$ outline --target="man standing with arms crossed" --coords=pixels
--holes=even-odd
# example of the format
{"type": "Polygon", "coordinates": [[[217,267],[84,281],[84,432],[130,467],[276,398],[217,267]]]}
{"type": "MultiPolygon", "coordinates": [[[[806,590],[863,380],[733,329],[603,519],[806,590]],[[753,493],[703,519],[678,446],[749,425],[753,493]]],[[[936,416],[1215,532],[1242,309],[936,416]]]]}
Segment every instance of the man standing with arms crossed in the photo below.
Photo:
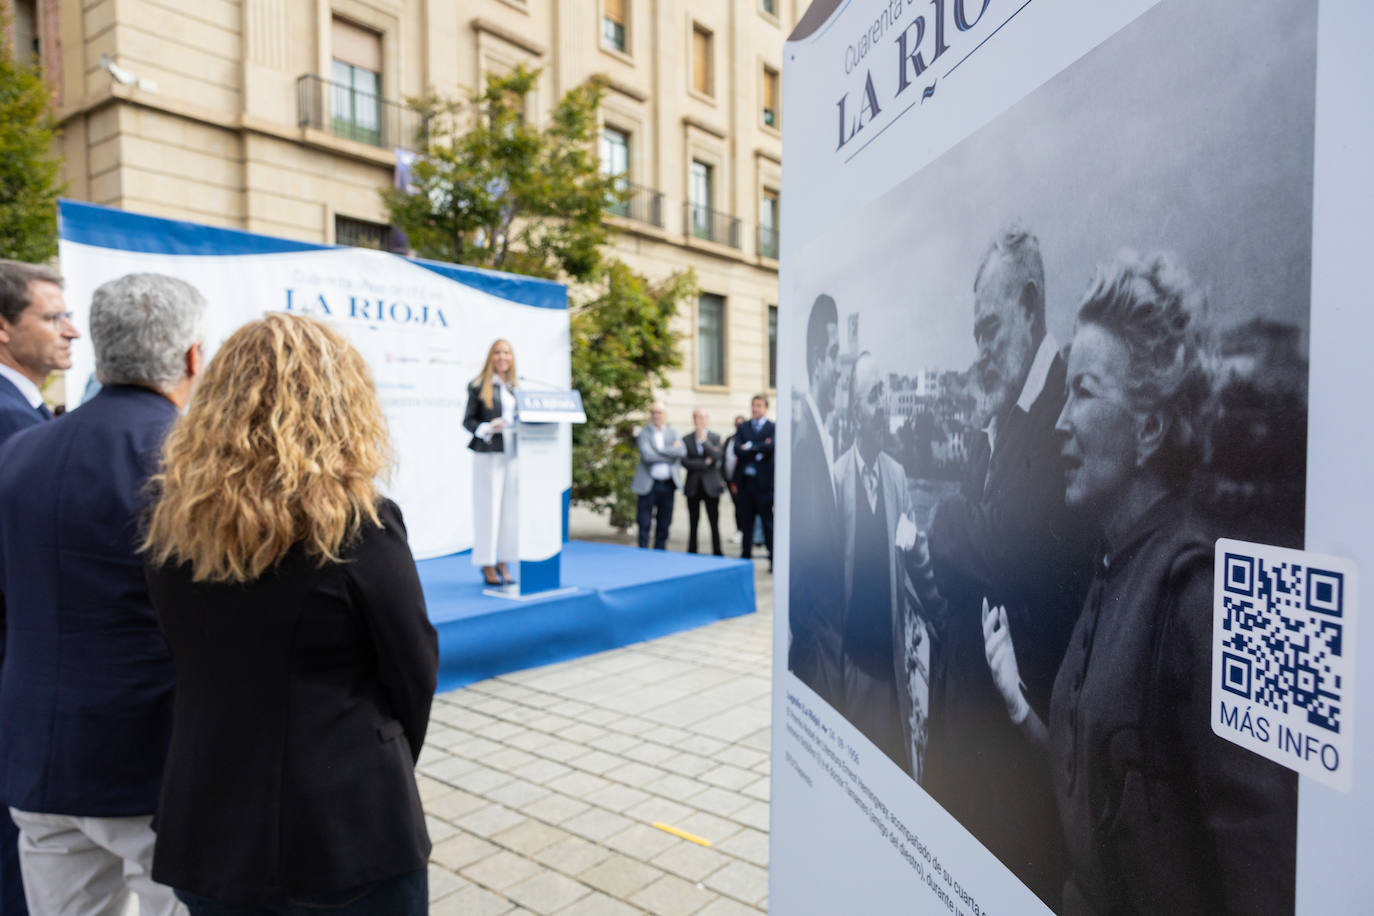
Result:
{"type": "Polygon", "coordinates": [[[737,459],[736,479],[738,483],[738,499],[741,512],[741,529],[744,535],[741,558],[751,560],[753,543],[752,534],[755,517],[761,518],[769,560],[769,570],[772,571],[773,546],[774,457],[775,424],[766,417],[768,404],[766,396],[760,393],[755,395],[751,401],[751,419],[739,425],[735,437],[734,448],[737,459]]]}

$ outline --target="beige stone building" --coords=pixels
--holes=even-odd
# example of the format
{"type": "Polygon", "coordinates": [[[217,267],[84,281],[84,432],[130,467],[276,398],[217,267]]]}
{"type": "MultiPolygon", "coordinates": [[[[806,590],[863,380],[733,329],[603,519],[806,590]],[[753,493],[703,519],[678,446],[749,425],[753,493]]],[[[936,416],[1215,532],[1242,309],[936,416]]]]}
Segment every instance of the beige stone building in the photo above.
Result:
{"type": "Polygon", "coordinates": [[[685,362],[667,394],[671,422],[686,427],[694,405],[707,407],[718,430],[746,409],[752,392],[772,389],[775,374],[782,43],[806,0],[0,0],[12,8],[15,46],[42,59],[56,95],[69,197],[129,210],[317,242],[386,246],[390,233],[376,189],[393,184],[397,148],[409,145],[418,118],[403,100],[431,91],[451,94],[520,63],[544,69],[529,105],[531,117],[543,119],[563,92],[596,73],[608,79],[601,153],[610,171],[624,174],[634,193],[616,217],[618,255],[652,279],[691,265],[703,294],[680,318],[685,362]]]}

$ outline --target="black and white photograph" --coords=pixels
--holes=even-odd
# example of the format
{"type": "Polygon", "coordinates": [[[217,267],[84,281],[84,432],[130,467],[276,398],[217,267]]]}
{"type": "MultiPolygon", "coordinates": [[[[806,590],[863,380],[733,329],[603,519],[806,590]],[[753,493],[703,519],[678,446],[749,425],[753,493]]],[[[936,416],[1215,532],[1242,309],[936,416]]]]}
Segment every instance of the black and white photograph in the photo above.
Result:
{"type": "Polygon", "coordinates": [[[1293,913],[1297,802],[1296,774],[1213,734],[1210,723],[1214,543],[1221,537],[1302,549],[1306,482],[1316,73],[1316,6],[1267,0],[1166,0],[878,200],[860,203],[802,256],[793,276],[791,425],[787,668],[972,834],[1055,913],[1293,913]]]}

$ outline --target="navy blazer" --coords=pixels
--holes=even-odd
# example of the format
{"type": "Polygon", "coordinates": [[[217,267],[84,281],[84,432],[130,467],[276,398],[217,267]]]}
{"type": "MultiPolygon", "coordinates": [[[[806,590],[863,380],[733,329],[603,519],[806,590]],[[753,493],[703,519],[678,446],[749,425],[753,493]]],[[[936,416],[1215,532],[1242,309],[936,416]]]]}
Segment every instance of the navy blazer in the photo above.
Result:
{"type": "Polygon", "coordinates": [[[39,409],[32,406],[16,386],[7,378],[0,376],[0,444],[14,434],[22,430],[39,424],[50,418],[39,409]]]}
{"type": "Polygon", "coordinates": [[[746,478],[745,467],[751,465],[756,469],[755,474],[760,484],[771,492],[774,484],[774,448],[775,424],[769,420],[764,419],[759,430],[755,432],[752,419],[746,419],[737,428],[733,446],[737,459],[734,482],[740,483],[746,478]],[[749,449],[742,448],[746,443],[751,444],[749,449]]]}
{"type": "Polygon", "coordinates": [[[141,387],[111,385],[79,409],[10,438],[0,450],[0,583],[7,647],[0,668],[0,798],[13,807],[32,812],[105,817],[149,815],[154,812],[170,734],[174,675],[171,659],[150,606],[138,546],[138,518],[145,501],[144,486],[166,432],[178,414],[166,397],[141,387]]]}

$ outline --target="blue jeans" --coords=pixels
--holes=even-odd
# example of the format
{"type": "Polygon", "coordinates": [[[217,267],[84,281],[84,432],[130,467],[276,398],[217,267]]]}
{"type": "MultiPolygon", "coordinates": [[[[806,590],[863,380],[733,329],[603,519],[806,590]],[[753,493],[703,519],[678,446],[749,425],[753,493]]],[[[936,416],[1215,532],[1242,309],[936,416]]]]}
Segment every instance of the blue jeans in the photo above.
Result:
{"type": "Polygon", "coordinates": [[[225,903],[180,889],[175,889],[175,894],[187,907],[192,916],[425,916],[428,912],[428,893],[427,870],[423,868],[414,872],[351,890],[320,894],[305,894],[283,901],[249,905],[225,903]]]}

